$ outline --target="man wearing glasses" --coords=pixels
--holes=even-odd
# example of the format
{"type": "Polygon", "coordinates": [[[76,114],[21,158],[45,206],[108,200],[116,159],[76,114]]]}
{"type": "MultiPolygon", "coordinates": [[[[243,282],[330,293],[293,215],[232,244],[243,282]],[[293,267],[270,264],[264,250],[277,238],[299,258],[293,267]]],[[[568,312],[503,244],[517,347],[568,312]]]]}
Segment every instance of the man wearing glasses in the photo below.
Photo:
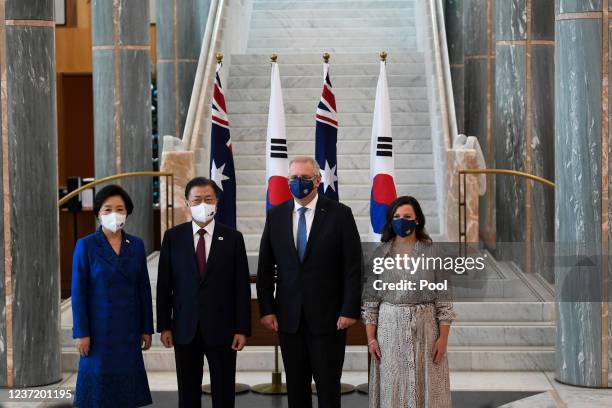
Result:
{"type": "Polygon", "coordinates": [[[235,385],[236,352],[242,350],[251,331],[250,318],[250,282],[244,238],[240,232],[214,221],[219,190],[214,181],[201,177],[190,180],[186,187],[185,195],[193,220],[165,231],[160,253],[157,286],[157,329],[161,334],[161,340],[166,348],[174,347],[179,395],[179,408],[201,407],[201,387],[203,374],[204,356],[206,356],[210,371],[213,408],[234,407],[235,385]]]}
{"type": "Polygon", "coordinates": [[[308,408],[312,407],[311,384],[313,376],[316,384],[319,408],[340,408],[340,382],[345,351],[346,329],[357,322],[360,312],[360,287],[362,256],[359,234],[350,208],[316,193],[321,180],[319,164],[311,157],[298,157],[290,162],[289,187],[294,198],[269,210],[260,246],[257,280],[257,292],[262,324],[271,330],[278,332],[287,381],[289,408],[308,408]],[[274,274],[278,277],[274,286],[274,274]]]}

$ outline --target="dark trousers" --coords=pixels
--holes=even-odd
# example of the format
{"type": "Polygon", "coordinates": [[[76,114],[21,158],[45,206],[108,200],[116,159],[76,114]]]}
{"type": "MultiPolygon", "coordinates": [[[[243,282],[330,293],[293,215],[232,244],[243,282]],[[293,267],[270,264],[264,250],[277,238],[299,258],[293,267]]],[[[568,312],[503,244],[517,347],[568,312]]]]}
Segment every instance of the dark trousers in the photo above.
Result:
{"type": "Polygon", "coordinates": [[[199,326],[191,344],[184,345],[174,344],[179,396],[179,408],[201,408],[202,392],[201,388],[203,376],[204,356],[206,356],[210,372],[213,408],[234,408],[235,391],[236,352],[229,345],[221,347],[205,346],[201,333],[199,326]]]}
{"type": "Polygon", "coordinates": [[[313,377],[315,381],[319,408],[340,408],[341,388],[340,383],[345,352],[346,330],[338,331],[323,335],[315,335],[309,329],[303,313],[302,314],[299,328],[295,334],[279,333],[279,339],[283,361],[286,373],[286,380],[288,392],[288,408],[312,408],[312,397],[311,384],[313,377]]]}

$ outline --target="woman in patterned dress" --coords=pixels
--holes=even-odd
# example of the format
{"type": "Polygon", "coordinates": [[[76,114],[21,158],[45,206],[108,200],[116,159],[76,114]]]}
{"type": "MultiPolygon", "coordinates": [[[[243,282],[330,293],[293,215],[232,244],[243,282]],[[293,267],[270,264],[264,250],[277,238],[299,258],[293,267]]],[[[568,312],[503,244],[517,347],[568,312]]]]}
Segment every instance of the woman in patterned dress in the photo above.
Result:
{"type": "Polygon", "coordinates": [[[446,353],[451,322],[455,319],[452,302],[442,300],[445,296],[435,290],[419,289],[419,281],[440,282],[441,273],[434,268],[419,267],[407,272],[403,263],[381,272],[380,259],[402,257],[435,257],[431,239],[425,231],[425,218],[416,198],[404,196],[397,199],[390,205],[381,239],[382,243],[374,252],[365,272],[362,315],[366,327],[371,364],[369,387],[369,408],[451,408],[448,361],[446,353]],[[389,290],[388,283],[415,282],[416,289],[389,290]]]}

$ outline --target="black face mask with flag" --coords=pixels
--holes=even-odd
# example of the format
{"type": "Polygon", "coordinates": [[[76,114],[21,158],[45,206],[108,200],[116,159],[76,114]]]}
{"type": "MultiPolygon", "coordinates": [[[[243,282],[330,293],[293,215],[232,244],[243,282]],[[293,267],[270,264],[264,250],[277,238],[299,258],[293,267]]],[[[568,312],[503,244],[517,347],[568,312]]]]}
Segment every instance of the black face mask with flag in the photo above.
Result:
{"type": "Polygon", "coordinates": [[[297,177],[290,179],[289,183],[289,187],[292,194],[295,198],[300,199],[304,198],[310,194],[314,188],[314,182],[312,178],[297,177]]]}

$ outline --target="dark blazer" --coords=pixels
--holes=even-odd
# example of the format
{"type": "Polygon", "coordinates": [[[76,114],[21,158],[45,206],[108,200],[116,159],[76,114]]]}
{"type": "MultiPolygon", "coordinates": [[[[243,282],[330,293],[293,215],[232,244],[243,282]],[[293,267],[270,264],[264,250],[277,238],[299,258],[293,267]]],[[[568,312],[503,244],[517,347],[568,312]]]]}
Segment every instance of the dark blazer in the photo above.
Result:
{"type": "Polygon", "coordinates": [[[157,331],[172,330],[174,342],[178,344],[189,344],[193,339],[199,322],[204,342],[209,346],[230,345],[235,334],[242,334],[249,336],[251,332],[250,315],[250,279],[244,240],[241,233],[216,221],[211,246],[207,261],[205,279],[200,283],[194,246],[192,221],[177,226],[165,232],[160,253],[157,286],[157,331]]]}
{"type": "Polygon", "coordinates": [[[290,200],[273,208],[268,212],[260,247],[257,280],[258,301],[261,315],[276,314],[280,331],[287,333],[295,333],[299,327],[302,308],[309,328],[315,334],[322,334],[337,331],[336,323],[339,316],[359,318],[360,312],[362,253],[359,234],[350,208],[342,204],[319,195],[309,236],[303,263],[300,263],[293,236],[293,217],[294,201],[290,200]],[[274,279],[275,269],[277,269],[276,294],[274,296],[274,279]]]}

